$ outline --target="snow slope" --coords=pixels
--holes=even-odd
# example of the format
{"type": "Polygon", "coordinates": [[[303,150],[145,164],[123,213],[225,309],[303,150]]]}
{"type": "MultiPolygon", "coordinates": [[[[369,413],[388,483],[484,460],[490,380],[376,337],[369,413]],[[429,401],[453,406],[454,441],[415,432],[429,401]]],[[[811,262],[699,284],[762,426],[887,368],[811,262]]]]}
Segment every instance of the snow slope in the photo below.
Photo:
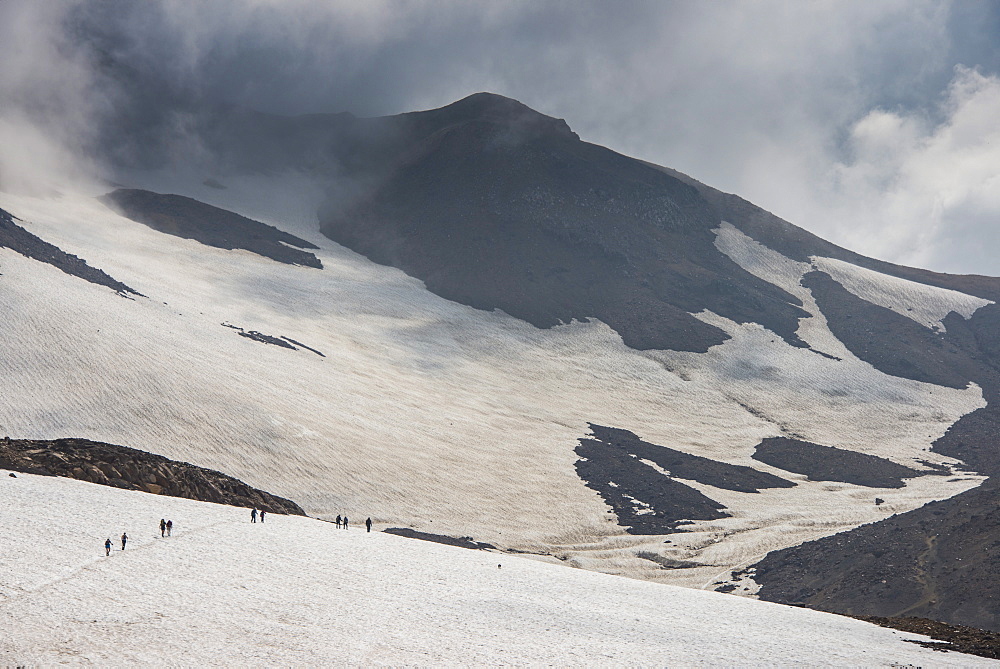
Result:
{"type": "Polygon", "coordinates": [[[316,519],[270,515],[264,524],[249,524],[248,510],[109,488],[72,480],[0,473],[0,565],[0,664],[10,666],[58,664],[227,666],[373,664],[672,665],[994,666],[1000,664],[976,657],[935,652],[903,641],[919,637],[828,614],[720,594],[620,578],[496,553],[478,552],[357,529],[344,531],[316,519]],[[162,540],[156,528],[161,516],[174,520],[173,536],[162,540]],[[132,537],[125,552],[117,549],[122,529],[132,537]],[[105,558],[103,540],[110,535],[116,548],[105,558]]]}
{"type": "Polygon", "coordinates": [[[919,459],[956,466],[956,462],[926,450],[960,417],[984,405],[980,388],[951,389],[889,376],[854,357],[833,337],[806,289],[798,285],[799,265],[723,228],[719,243],[737,262],[800,297],[813,316],[800,322],[800,337],[839,361],[790,345],[757,325],[739,325],[702,313],[733,336],[705,354],[639,352],[625,347],[615,331],[596,321],[540,330],[500,312],[487,313],[441,299],[401,272],[374,264],[319,235],[308,185],[271,176],[227,183],[226,191],[188,184],[174,190],[261,220],[318,244],[324,270],[285,265],[242,251],[227,251],[159,233],[119,216],[90,197],[69,194],[48,200],[0,193],[0,206],[19,217],[31,232],[102,269],[148,297],[130,300],[0,248],[0,379],[0,434],[29,438],[81,437],[127,445],[225,472],[299,503],[311,513],[328,517],[361,509],[381,522],[553,555],[587,568],[701,587],[773,550],[874,521],[962,492],[982,480],[973,476],[922,476],[897,489],[871,489],[843,483],[815,482],[750,459],[755,447],[764,437],[787,435],[886,457],[913,467],[919,459]],[[585,486],[575,471],[577,439],[586,435],[588,422],[628,429],[650,442],[735,464],[749,465],[797,482],[795,487],[744,494],[686,482],[727,506],[732,518],[694,524],[671,536],[629,536],[617,525],[599,495],[585,486]],[[293,351],[240,338],[222,323],[291,338],[326,354],[293,351]],[[671,571],[637,555],[642,552],[703,565],[671,571]]]}

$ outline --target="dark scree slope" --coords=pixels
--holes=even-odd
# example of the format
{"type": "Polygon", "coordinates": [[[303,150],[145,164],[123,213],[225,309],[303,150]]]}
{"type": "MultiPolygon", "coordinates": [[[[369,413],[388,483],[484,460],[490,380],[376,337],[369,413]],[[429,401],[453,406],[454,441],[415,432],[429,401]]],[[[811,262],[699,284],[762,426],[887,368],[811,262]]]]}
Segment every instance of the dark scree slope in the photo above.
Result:
{"type": "Polygon", "coordinates": [[[393,265],[424,281],[428,289],[449,299],[483,309],[499,309],[542,328],[593,316],[611,325],[632,348],[701,351],[728,338],[724,332],[689,315],[708,309],[739,322],[758,321],[796,346],[805,346],[795,335],[798,319],[806,315],[796,298],[744,271],[713,246],[719,219],[695,188],[640,162],[580,140],[561,120],[544,116],[510,99],[479,93],[441,109],[391,118],[395,148],[373,171],[374,188],[348,205],[331,203],[322,216],[322,230],[328,237],[382,264],[393,265]]]}
{"type": "Polygon", "coordinates": [[[130,294],[141,295],[123,283],[114,279],[101,270],[90,266],[86,261],[74,255],[65,252],[24,229],[15,223],[15,218],[5,210],[0,209],[0,247],[8,248],[26,257],[52,265],[67,274],[77,277],[94,284],[107,287],[123,295],[130,294]]]}
{"type": "Polygon", "coordinates": [[[268,225],[187,197],[132,189],[118,189],[102,197],[102,201],[129,218],[164,233],[198,241],[206,245],[224,249],[243,249],[283,263],[322,268],[320,260],[313,254],[300,249],[318,249],[316,245],[268,225]]]}
{"type": "Polygon", "coordinates": [[[672,532],[687,520],[709,520],[728,516],[721,504],[672,477],[687,479],[725,489],[753,493],[762,488],[793,487],[794,483],[749,467],[728,464],[646,442],[630,431],[590,423],[592,438],[580,438],[575,452],[582,458],[575,464],[578,474],[588,487],[597,491],[614,512],[620,525],[627,527],[630,534],[659,534],[672,532]],[[642,461],[651,461],[668,473],[664,474],[642,461]]]}
{"type": "Polygon", "coordinates": [[[766,438],[757,446],[752,458],[783,470],[807,475],[813,481],[836,481],[877,488],[900,488],[904,486],[904,479],[919,476],[922,472],[879,457],[784,437],[766,438]]]}
{"type": "Polygon", "coordinates": [[[224,504],[257,508],[277,513],[305,515],[304,511],[292,501],[252,487],[236,478],[212,470],[127,447],[82,439],[22,440],[5,438],[0,441],[0,468],[41,475],[66,477],[114,487],[224,504]]]}

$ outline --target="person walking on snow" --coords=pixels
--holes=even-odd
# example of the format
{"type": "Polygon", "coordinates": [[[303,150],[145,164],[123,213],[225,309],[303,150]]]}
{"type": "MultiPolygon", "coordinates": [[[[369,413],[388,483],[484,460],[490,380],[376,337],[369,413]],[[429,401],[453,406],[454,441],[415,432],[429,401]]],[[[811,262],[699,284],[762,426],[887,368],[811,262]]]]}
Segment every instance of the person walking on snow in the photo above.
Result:
{"type": "Polygon", "coordinates": [[[105,541],[106,556],[109,556],[112,545],[112,542],[110,538],[107,538],[106,543],[105,541]]]}
{"type": "Polygon", "coordinates": [[[121,543],[122,547],[121,550],[124,551],[126,547],[127,540],[128,540],[127,534],[124,531],[121,537],[121,543]]]}
{"type": "Polygon", "coordinates": [[[263,523],[265,519],[265,517],[266,511],[262,509],[260,512],[260,522],[263,523]]]}
{"type": "Polygon", "coordinates": [[[370,517],[365,521],[367,532],[370,533],[372,525],[372,521],[370,517]]]}
{"type": "Polygon", "coordinates": [[[345,515],[343,519],[343,529],[348,529],[348,517],[345,515]]]}
{"type": "Polygon", "coordinates": [[[339,514],[336,518],[336,524],[337,528],[340,528],[341,526],[341,517],[339,514]]]}
{"type": "Polygon", "coordinates": [[[161,533],[161,537],[165,537],[166,529],[166,520],[161,518],[160,525],[159,523],[161,533]]]}
{"type": "Polygon", "coordinates": [[[166,525],[166,533],[167,537],[171,536],[172,529],[173,523],[172,525],[172,520],[167,520],[166,525]]]}
{"type": "Polygon", "coordinates": [[[251,513],[251,522],[256,524],[257,512],[256,508],[254,508],[251,513]]]}

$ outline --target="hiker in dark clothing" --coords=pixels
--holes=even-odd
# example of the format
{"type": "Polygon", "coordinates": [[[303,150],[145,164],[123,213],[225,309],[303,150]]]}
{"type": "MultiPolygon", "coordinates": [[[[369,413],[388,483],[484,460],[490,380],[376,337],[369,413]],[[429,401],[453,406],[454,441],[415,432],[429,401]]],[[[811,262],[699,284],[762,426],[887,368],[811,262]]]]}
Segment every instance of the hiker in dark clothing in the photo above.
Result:
{"type": "Polygon", "coordinates": [[[128,539],[127,535],[124,531],[121,537],[122,550],[124,551],[126,547],[126,544],[128,539]]]}
{"type": "Polygon", "coordinates": [[[168,537],[171,536],[172,528],[173,525],[172,520],[167,520],[166,525],[166,534],[168,537]]]}
{"type": "Polygon", "coordinates": [[[341,526],[341,517],[339,514],[336,518],[336,524],[337,528],[340,528],[341,526]]]}
{"type": "Polygon", "coordinates": [[[256,524],[257,512],[256,508],[254,508],[251,513],[251,522],[256,524]]]}
{"type": "Polygon", "coordinates": [[[260,522],[263,523],[265,519],[266,510],[261,510],[260,513],[260,522]]]}
{"type": "Polygon", "coordinates": [[[367,528],[367,532],[369,532],[370,533],[372,525],[372,521],[370,517],[365,521],[365,523],[367,528]]]}
{"type": "Polygon", "coordinates": [[[165,537],[166,529],[166,520],[161,518],[160,525],[159,523],[161,533],[161,537],[165,537]]]}
{"type": "Polygon", "coordinates": [[[112,545],[111,539],[107,538],[106,542],[105,542],[106,556],[109,556],[112,545]]]}
{"type": "Polygon", "coordinates": [[[348,529],[348,519],[346,515],[345,515],[343,519],[343,529],[348,529]]]}

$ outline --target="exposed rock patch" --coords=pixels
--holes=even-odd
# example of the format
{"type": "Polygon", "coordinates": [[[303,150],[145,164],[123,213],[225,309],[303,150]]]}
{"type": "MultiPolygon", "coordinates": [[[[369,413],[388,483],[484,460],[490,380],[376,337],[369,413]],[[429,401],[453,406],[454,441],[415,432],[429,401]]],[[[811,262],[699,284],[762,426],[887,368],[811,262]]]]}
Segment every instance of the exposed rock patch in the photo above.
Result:
{"type": "Polygon", "coordinates": [[[759,322],[796,346],[806,346],[795,334],[799,318],[806,316],[797,298],[743,270],[715,247],[713,230],[720,221],[696,189],[643,163],[581,141],[563,123],[500,96],[479,94],[440,109],[383,120],[393,128],[397,153],[373,169],[374,189],[346,205],[337,199],[320,214],[325,235],[381,264],[392,265],[424,281],[428,289],[445,298],[482,309],[499,309],[541,328],[594,317],[612,326],[632,348],[702,351],[729,338],[723,331],[690,315],[708,309],[739,322],[759,322]]]}
{"type": "Polygon", "coordinates": [[[852,353],[886,374],[954,388],[963,388],[978,375],[975,363],[946,334],[933,331],[894,311],[867,301],[851,293],[825,273],[815,271],[807,274],[800,280],[803,286],[810,289],[832,332],[852,353]]]}
{"type": "Polygon", "coordinates": [[[992,478],[979,487],[945,500],[930,503],[913,511],[821,539],[771,553],[756,565],[755,581],[762,585],[759,595],[762,599],[851,615],[921,616],[1000,632],[1000,597],[996,585],[1000,577],[1000,507],[996,504],[1000,486],[992,478]]]}
{"type": "Polygon", "coordinates": [[[651,552],[645,551],[640,551],[636,553],[636,557],[654,562],[664,569],[683,569],[705,566],[699,563],[674,559],[651,552]]]}
{"type": "Polygon", "coordinates": [[[643,535],[654,534],[669,534],[681,526],[695,520],[709,520],[727,517],[724,506],[691,487],[662,474],[621,448],[596,439],[581,438],[575,451],[580,458],[575,465],[578,474],[588,487],[596,491],[612,509],[619,525],[623,526],[629,534],[643,535]]]}
{"type": "Polygon", "coordinates": [[[283,336],[277,337],[269,335],[253,330],[249,330],[227,323],[222,323],[222,326],[235,330],[239,336],[261,343],[273,345],[292,350],[304,349],[323,357],[327,357],[321,352],[308,346],[288,337],[283,336]]]}
{"type": "Polygon", "coordinates": [[[274,513],[307,515],[298,505],[291,501],[252,487],[237,479],[215,471],[131,448],[81,439],[35,440],[16,440],[0,439],[0,468],[34,474],[66,477],[114,487],[230,505],[257,508],[274,513]]]}
{"type": "Polygon", "coordinates": [[[884,627],[931,637],[938,641],[934,642],[907,640],[913,643],[944,652],[952,651],[996,659],[1000,659],[1000,633],[992,632],[972,627],[948,624],[924,618],[904,617],[852,616],[858,619],[884,627]]]}
{"type": "Polygon", "coordinates": [[[77,277],[94,284],[107,287],[123,295],[141,295],[123,283],[114,279],[101,270],[90,266],[85,260],[68,253],[45,241],[16,224],[14,216],[0,208],[0,247],[8,248],[24,256],[53,266],[67,274],[77,277]]]}
{"type": "Polygon", "coordinates": [[[784,437],[766,438],[757,446],[752,458],[786,471],[807,475],[812,481],[835,481],[876,488],[900,488],[904,486],[904,479],[919,476],[924,473],[880,457],[784,437]]]}
{"type": "Polygon", "coordinates": [[[755,493],[764,488],[794,488],[795,483],[771,474],[745,466],[729,464],[646,442],[630,431],[589,423],[594,438],[610,447],[620,449],[637,458],[650,461],[677,478],[694,480],[707,485],[734,491],[755,493]]]}
{"type": "Polygon", "coordinates": [[[301,249],[319,249],[316,245],[271,226],[184,196],[157,193],[133,189],[118,189],[99,199],[128,218],[161,232],[196,241],[206,245],[229,250],[243,249],[282,263],[322,268],[321,261],[313,254],[301,249]]]}
{"type": "Polygon", "coordinates": [[[428,541],[471,549],[480,550],[496,549],[496,546],[485,542],[477,542],[471,537],[453,537],[445,535],[423,532],[409,528],[385,528],[384,532],[400,536],[428,541]]]}

